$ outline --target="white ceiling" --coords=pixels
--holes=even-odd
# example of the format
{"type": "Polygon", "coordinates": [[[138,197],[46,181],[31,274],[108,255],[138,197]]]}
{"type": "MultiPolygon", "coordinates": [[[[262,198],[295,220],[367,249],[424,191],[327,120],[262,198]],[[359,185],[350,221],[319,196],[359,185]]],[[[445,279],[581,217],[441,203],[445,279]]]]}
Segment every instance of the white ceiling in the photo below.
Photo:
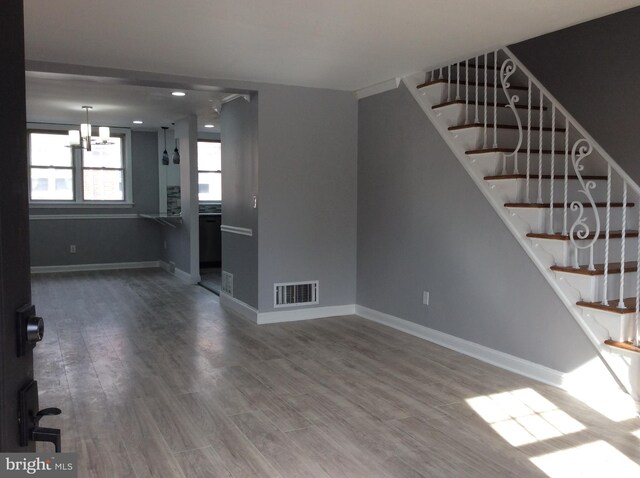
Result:
{"type": "MultiPolygon", "coordinates": [[[[640,4],[639,0],[341,0],[25,0],[26,59],[215,79],[232,79],[314,87],[354,90],[502,45],[512,43],[640,4]]],[[[27,78],[27,116],[29,121],[76,124],[83,121],[82,105],[92,105],[91,122],[97,125],[121,126],[149,130],[165,126],[188,114],[197,114],[200,131],[219,131],[213,105],[226,94],[218,92],[188,91],[185,98],[174,98],[167,89],[110,83],[102,79],[28,73],[27,78]],[[216,130],[205,130],[202,125],[214,122],[216,130]],[[143,126],[132,125],[134,119],[144,120],[143,126]]]]}
{"type": "Polygon", "coordinates": [[[283,84],[354,90],[500,45],[509,44],[640,4],[637,0],[266,0],[25,0],[26,55],[28,59],[163,73],[206,78],[249,80],[283,84]]]}
{"type": "Polygon", "coordinates": [[[31,122],[69,124],[77,124],[84,122],[85,114],[82,105],[94,106],[89,115],[92,124],[125,127],[129,127],[135,130],[154,130],[172,123],[191,114],[197,114],[199,131],[219,132],[218,114],[213,108],[220,109],[220,102],[228,93],[186,90],[186,97],[176,97],[171,95],[172,89],[107,83],[95,78],[80,77],[72,78],[60,75],[42,75],[27,73],[26,80],[27,103],[27,120],[31,122]],[[203,128],[206,123],[215,124],[215,129],[203,128]],[[133,125],[134,119],[143,121],[143,125],[133,125]]]}

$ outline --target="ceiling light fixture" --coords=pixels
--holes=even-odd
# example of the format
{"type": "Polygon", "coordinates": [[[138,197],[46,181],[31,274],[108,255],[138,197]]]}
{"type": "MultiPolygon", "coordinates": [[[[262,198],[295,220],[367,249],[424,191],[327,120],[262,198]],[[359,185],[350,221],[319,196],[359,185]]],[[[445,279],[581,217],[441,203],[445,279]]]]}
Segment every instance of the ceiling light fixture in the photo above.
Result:
{"type": "Polygon", "coordinates": [[[92,144],[114,144],[110,142],[110,127],[98,127],[99,135],[98,141],[92,139],[92,126],[89,121],[89,110],[94,108],[91,106],[82,106],[81,108],[86,112],[86,123],[80,124],[80,130],[69,130],[68,133],[70,147],[87,149],[90,153],[92,144]]]}
{"type": "Polygon", "coordinates": [[[144,123],[143,122],[142,120],[141,120],[133,120],[133,124],[139,125],[144,123]]]}
{"type": "Polygon", "coordinates": [[[163,165],[168,165],[169,163],[169,156],[167,151],[166,142],[166,132],[168,128],[169,127],[162,127],[164,134],[164,149],[163,154],[161,160],[163,165]]]}
{"type": "Polygon", "coordinates": [[[171,94],[174,96],[178,97],[182,97],[186,96],[186,93],[181,91],[173,91],[171,94]]]}
{"type": "Polygon", "coordinates": [[[213,124],[206,124],[205,123],[204,128],[213,128],[216,126],[213,124]]]}

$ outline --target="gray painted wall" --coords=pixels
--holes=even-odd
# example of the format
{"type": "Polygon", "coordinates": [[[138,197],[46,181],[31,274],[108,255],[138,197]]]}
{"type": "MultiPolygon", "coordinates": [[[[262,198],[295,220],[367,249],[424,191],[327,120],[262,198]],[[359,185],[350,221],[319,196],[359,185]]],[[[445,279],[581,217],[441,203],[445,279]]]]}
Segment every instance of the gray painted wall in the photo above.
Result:
{"type": "Polygon", "coordinates": [[[565,372],[570,371],[596,356],[595,350],[553,291],[478,189],[405,87],[364,99],[359,102],[358,145],[357,303],[437,330],[565,372]],[[430,291],[430,306],[422,306],[422,293],[430,291]]]}
{"type": "Polygon", "coordinates": [[[252,208],[252,196],[258,194],[258,96],[253,94],[249,103],[240,98],[224,105],[221,124],[222,168],[223,173],[222,190],[222,223],[226,225],[251,229],[253,233],[251,237],[222,232],[222,269],[234,275],[234,297],[243,302],[258,309],[258,209],[252,208]]]}
{"type": "Polygon", "coordinates": [[[637,113],[640,108],[640,8],[638,7],[526,41],[509,47],[543,84],[624,169],[638,182],[640,181],[640,136],[637,132],[637,113]]]}
{"type": "Polygon", "coordinates": [[[199,255],[197,183],[197,117],[189,116],[176,122],[174,135],[178,140],[180,155],[180,178],[181,208],[182,222],[177,224],[175,228],[163,226],[161,235],[162,245],[162,261],[169,263],[173,263],[178,269],[191,275],[194,283],[199,282],[199,255]]]}
{"type": "Polygon", "coordinates": [[[355,299],[356,255],[356,203],[357,101],[352,93],[308,88],[265,86],[259,93],[260,170],[259,185],[259,285],[259,311],[264,312],[273,310],[273,284],[279,282],[320,280],[320,306],[353,304],[355,299]]]}
{"type": "MultiPolygon", "coordinates": [[[[157,223],[141,219],[80,219],[68,220],[53,219],[49,220],[30,220],[31,233],[30,242],[32,261],[32,266],[45,266],[150,261],[158,260],[160,256],[160,244],[159,227],[157,223]],[[72,243],[77,246],[77,254],[69,254],[69,247],[72,243]]],[[[133,194],[134,204],[132,208],[76,208],[54,209],[31,208],[30,214],[40,215],[75,214],[130,214],[158,212],[158,161],[156,132],[131,132],[133,194]]]]}

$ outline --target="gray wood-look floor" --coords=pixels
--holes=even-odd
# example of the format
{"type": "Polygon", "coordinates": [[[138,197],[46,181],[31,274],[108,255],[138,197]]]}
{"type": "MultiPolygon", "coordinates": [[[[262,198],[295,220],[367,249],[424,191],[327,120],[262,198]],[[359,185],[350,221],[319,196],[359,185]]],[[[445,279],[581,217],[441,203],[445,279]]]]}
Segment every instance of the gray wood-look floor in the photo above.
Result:
{"type": "MultiPolygon", "coordinates": [[[[389,328],[353,316],[258,327],[224,312],[215,295],[198,286],[188,286],[160,270],[139,271],[36,275],[33,279],[34,301],[46,321],[45,339],[36,349],[36,373],[41,395],[41,407],[60,406],[64,414],[43,419],[43,426],[60,426],[63,431],[63,451],[79,452],[79,477],[233,477],[238,478],[261,477],[504,477],[544,476],[545,457],[554,452],[590,450],[594,443],[613,448],[617,460],[628,460],[623,471],[640,465],[640,422],[635,418],[616,423],[559,390],[488,365],[389,328]]],[[[50,450],[49,444],[40,444],[38,450],[50,450]]]]}

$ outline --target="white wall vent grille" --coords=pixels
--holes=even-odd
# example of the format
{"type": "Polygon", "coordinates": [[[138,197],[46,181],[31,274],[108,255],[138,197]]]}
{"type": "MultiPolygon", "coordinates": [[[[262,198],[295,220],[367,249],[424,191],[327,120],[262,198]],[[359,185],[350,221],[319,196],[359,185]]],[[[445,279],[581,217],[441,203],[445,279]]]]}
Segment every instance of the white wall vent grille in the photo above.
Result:
{"type": "Polygon", "coordinates": [[[231,295],[229,296],[233,296],[233,274],[226,271],[222,271],[221,278],[221,286],[222,292],[231,295]]]}
{"type": "Polygon", "coordinates": [[[300,305],[319,304],[319,281],[309,281],[307,282],[281,283],[274,284],[274,308],[300,305]]]}

